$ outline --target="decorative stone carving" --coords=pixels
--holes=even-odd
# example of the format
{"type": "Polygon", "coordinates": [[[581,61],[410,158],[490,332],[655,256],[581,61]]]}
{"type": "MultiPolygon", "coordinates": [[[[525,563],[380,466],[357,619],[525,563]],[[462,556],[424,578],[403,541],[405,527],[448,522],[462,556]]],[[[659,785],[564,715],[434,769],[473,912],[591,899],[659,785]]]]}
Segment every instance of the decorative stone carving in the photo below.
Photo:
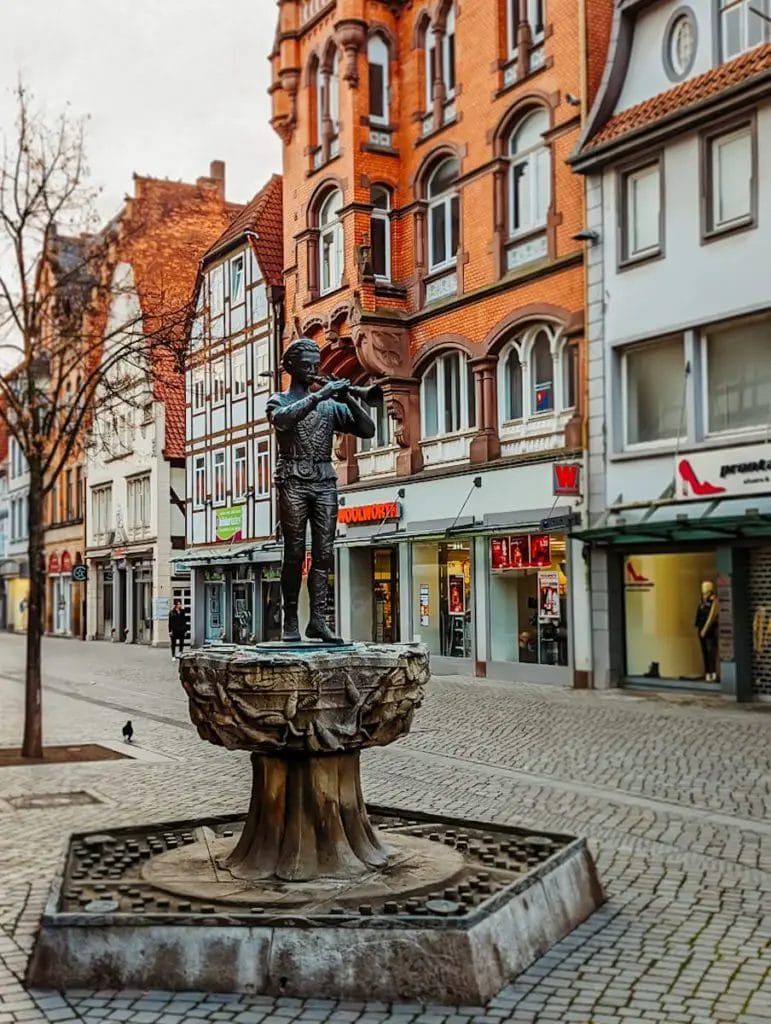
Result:
{"type": "Polygon", "coordinates": [[[407,420],[407,413],[403,402],[391,395],[387,400],[386,405],[386,409],[389,416],[393,422],[393,426],[392,430],[395,443],[401,448],[409,448],[410,444],[409,437],[409,428],[407,420]]]}
{"type": "Polygon", "coordinates": [[[358,55],[365,45],[366,41],[366,23],[352,19],[338,22],[335,26],[335,35],[338,45],[344,50],[346,61],[343,71],[342,77],[353,88],[357,88],[359,84],[358,61],[358,55]]]}
{"type": "Polygon", "coordinates": [[[404,327],[378,324],[359,321],[355,323],[352,315],[351,322],[352,326],[351,335],[358,360],[365,370],[375,376],[410,376],[409,337],[404,327]]]}
{"type": "Polygon", "coordinates": [[[421,645],[379,645],[358,643],[339,647],[265,645],[257,648],[229,648],[185,654],[181,662],[181,680],[189,698],[191,718],[202,738],[221,746],[252,751],[253,779],[252,798],[243,834],[223,864],[236,878],[279,878],[292,882],[320,877],[352,877],[388,863],[389,853],[369,821],[362,796],[359,774],[359,753],[362,748],[390,743],[408,732],[430,676],[427,650],[421,645]]]}

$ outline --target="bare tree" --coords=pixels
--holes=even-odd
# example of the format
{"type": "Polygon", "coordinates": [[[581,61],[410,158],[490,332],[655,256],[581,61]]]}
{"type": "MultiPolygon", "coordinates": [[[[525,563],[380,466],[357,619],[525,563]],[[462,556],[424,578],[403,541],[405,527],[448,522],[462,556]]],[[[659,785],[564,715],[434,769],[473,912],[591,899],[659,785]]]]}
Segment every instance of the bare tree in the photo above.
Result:
{"type": "Polygon", "coordinates": [[[126,245],[128,233],[141,229],[119,218],[97,232],[96,190],[89,185],[84,146],[84,124],[63,113],[51,122],[37,111],[25,86],[16,87],[17,119],[12,138],[5,138],[0,159],[0,359],[16,365],[0,379],[0,419],[24,456],[29,472],[28,527],[29,588],[25,686],[25,716],[22,755],[32,758],[42,757],[41,656],[45,601],[44,506],[63,469],[84,444],[95,423],[117,423],[120,409],[141,400],[161,377],[168,387],[182,387],[185,328],[191,312],[187,301],[167,293],[160,273],[154,295],[146,295],[142,309],[127,305],[128,315],[120,321],[109,315],[124,284],[115,272],[119,244],[126,245]]]}

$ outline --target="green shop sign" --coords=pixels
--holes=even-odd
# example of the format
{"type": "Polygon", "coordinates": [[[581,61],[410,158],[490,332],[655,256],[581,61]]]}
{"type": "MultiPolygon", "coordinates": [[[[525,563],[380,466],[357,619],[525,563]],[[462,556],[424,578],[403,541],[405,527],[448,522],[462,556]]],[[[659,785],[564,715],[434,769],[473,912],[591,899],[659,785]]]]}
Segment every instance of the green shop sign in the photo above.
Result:
{"type": "Polygon", "coordinates": [[[242,540],[243,522],[243,506],[237,506],[221,508],[216,510],[216,540],[221,541],[238,541],[242,540]]]}

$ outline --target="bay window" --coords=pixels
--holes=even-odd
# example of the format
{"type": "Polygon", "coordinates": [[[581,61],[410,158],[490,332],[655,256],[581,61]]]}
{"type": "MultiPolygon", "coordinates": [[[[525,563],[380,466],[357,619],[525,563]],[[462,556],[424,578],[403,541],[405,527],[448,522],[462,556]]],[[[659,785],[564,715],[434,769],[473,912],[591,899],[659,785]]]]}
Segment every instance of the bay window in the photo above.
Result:
{"type": "Polygon", "coordinates": [[[425,439],[463,431],[476,426],[475,389],[470,362],[466,356],[458,352],[451,352],[437,358],[426,372],[421,383],[422,434],[425,439]]]}

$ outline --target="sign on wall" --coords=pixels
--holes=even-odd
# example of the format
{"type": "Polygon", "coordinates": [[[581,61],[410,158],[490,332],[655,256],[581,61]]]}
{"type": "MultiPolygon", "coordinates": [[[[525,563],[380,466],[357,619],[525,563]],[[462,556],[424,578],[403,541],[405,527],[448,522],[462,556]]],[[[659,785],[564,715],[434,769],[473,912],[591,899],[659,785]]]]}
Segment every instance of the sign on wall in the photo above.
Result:
{"type": "Polygon", "coordinates": [[[155,597],[153,600],[153,619],[158,620],[167,619],[170,612],[170,602],[168,597],[155,597]]]}
{"type": "Polygon", "coordinates": [[[399,520],[401,513],[400,503],[395,501],[380,503],[376,503],[357,506],[340,506],[338,513],[338,522],[346,524],[378,523],[390,520],[399,520]]]}
{"type": "Polygon", "coordinates": [[[553,496],[580,496],[580,463],[554,463],[553,468],[553,496]]]}
{"type": "Polygon", "coordinates": [[[243,534],[243,512],[244,506],[238,505],[216,509],[215,517],[215,533],[217,541],[233,542],[242,540],[243,534]]]}
{"type": "Polygon", "coordinates": [[[759,444],[747,446],[721,449],[678,455],[675,459],[675,495],[678,500],[688,500],[696,498],[715,498],[757,493],[771,493],[771,444],[759,444]]]}
{"type": "Polygon", "coordinates": [[[560,617],[559,574],[556,570],[537,573],[538,597],[538,617],[540,622],[558,622],[560,617]]]}
{"type": "Polygon", "coordinates": [[[422,627],[428,627],[430,624],[429,584],[420,584],[420,623],[422,627]]]}

